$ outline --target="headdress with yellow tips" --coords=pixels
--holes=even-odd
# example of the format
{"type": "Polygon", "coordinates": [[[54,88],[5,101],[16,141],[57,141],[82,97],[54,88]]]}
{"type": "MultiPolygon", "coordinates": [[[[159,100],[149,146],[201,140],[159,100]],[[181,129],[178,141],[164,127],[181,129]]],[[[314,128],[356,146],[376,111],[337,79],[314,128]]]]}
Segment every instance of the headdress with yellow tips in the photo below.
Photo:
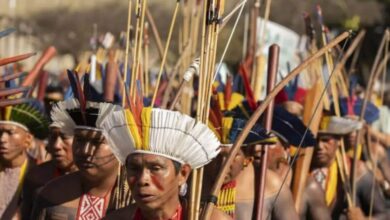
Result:
{"type": "Polygon", "coordinates": [[[228,75],[225,84],[223,84],[220,75],[217,75],[217,80],[213,85],[216,91],[217,100],[218,100],[219,109],[222,111],[230,111],[240,105],[244,99],[244,96],[238,92],[236,91],[239,89],[235,88],[236,82],[233,86],[233,80],[231,75],[228,75]]]}
{"type": "MultiPolygon", "coordinates": [[[[228,100],[225,95],[219,95],[215,96],[211,99],[211,108],[209,114],[209,126],[214,132],[217,136],[222,144],[222,146],[231,146],[234,142],[246,124],[247,120],[241,118],[229,116],[232,110],[241,104],[242,98],[239,103],[237,99],[232,106],[231,102],[227,102],[221,101],[221,99],[228,100]],[[230,105],[229,108],[225,108],[221,103],[224,103],[230,105]]],[[[256,123],[251,130],[243,145],[244,146],[252,144],[271,143],[275,143],[276,139],[268,135],[267,131],[263,127],[256,123]]],[[[229,76],[227,82],[225,89],[227,88],[227,91],[231,90],[228,85],[232,85],[229,82],[229,76]]],[[[229,94],[229,92],[225,93],[222,94],[229,94]]]]}
{"type": "Polygon", "coordinates": [[[144,107],[141,112],[141,116],[137,116],[128,109],[111,113],[99,126],[103,128],[103,133],[109,141],[112,151],[123,164],[129,154],[140,153],[160,155],[178,162],[182,164],[188,164],[195,169],[203,166],[212,160],[219,152],[220,143],[212,131],[205,125],[186,115],[172,111],[148,107],[144,107]]]}
{"type": "Polygon", "coordinates": [[[362,128],[363,124],[362,123],[358,121],[353,119],[334,116],[324,116],[321,120],[320,127],[318,133],[321,134],[337,135],[340,136],[346,135],[352,132],[362,128]]]}

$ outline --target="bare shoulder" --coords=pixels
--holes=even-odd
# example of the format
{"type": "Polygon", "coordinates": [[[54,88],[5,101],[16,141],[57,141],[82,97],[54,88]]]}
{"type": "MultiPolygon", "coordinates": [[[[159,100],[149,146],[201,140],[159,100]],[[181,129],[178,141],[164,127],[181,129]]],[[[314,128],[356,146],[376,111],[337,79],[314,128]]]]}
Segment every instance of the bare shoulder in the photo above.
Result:
{"type": "Polygon", "coordinates": [[[218,208],[214,207],[212,212],[210,220],[211,219],[227,220],[232,220],[232,218],[231,217],[220,210],[218,208]]]}
{"type": "Polygon", "coordinates": [[[76,172],[56,178],[48,182],[40,191],[38,195],[39,198],[46,201],[47,203],[54,204],[61,204],[66,202],[71,201],[80,197],[82,193],[81,186],[80,176],[78,170],[76,172]]]}
{"type": "Polygon", "coordinates": [[[121,220],[121,219],[125,220],[132,219],[135,213],[136,207],[135,203],[130,205],[125,207],[111,212],[105,216],[102,220],[121,220]]]}
{"type": "Polygon", "coordinates": [[[271,196],[276,193],[282,187],[283,183],[282,179],[279,177],[277,173],[271,170],[267,169],[266,177],[265,192],[266,197],[271,196]]]}

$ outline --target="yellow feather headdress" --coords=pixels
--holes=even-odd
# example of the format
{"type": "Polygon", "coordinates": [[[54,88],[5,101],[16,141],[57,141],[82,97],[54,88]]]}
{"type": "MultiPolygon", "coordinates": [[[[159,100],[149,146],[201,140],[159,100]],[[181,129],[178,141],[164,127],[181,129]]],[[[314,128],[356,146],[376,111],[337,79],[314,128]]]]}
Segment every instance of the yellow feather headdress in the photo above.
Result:
{"type": "Polygon", "coordinates": [[[178,112],[148,107],[143,107],[139,118],[128,109],[111,113],[99,126],[103,129],[103,133],[108,140],[113,152],[124,165],[126,159],[129,154],[138,153],[142,153],[159,155],[174,160],[183,164],[188,164],[194,169],[203,166],[212,160],[219,152],[220,143],[215,135],[206,125],[196,121],[191,117],[178,112]]]}

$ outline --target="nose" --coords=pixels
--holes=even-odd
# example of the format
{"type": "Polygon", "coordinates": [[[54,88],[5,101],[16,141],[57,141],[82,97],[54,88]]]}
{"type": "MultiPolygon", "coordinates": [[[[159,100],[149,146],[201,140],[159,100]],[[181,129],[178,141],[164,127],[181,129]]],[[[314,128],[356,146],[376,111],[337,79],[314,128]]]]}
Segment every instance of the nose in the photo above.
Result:
{"type": "Polygon", "coordinates": [[[0,135],[0,142],[3,143],[7,142],[9,137],[9,135],[5,132],[1,132],[0,135]]]}
{"type": "Polygon", "coordinates": [[[57,137],[54,142],[53,144],[53,148],[56,150],[61,150],[63,146],[63,143],[60,137],[57,137]]]}
{"type": "Polygon", "coordinates": [[[142,171],[140,172],[138,180],[139,180],[137,184],[139,185],[137,186],[145,186],[149,185],[150,181],[151,181],[151,177],[150,172],[148,169],[142,169],[142,171]]]}

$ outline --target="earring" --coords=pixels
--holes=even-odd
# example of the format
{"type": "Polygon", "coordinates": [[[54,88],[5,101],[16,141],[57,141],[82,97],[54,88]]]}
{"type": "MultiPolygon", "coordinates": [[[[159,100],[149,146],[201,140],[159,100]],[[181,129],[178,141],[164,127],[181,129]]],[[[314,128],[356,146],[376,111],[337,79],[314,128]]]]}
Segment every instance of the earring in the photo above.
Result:
{"type": "Polygon", "coordinates": [[[184,196],[186,195],[188,186],[186,182],[185,183],[181,185],[179,191],[179,195],[183,197],[184,196]]]}
{"type": "Polygon", "coordinates": [[[248,166],[253,160],[253,157],[248,158],[244,159],[243,166],[244,168],[248,166]]]}

